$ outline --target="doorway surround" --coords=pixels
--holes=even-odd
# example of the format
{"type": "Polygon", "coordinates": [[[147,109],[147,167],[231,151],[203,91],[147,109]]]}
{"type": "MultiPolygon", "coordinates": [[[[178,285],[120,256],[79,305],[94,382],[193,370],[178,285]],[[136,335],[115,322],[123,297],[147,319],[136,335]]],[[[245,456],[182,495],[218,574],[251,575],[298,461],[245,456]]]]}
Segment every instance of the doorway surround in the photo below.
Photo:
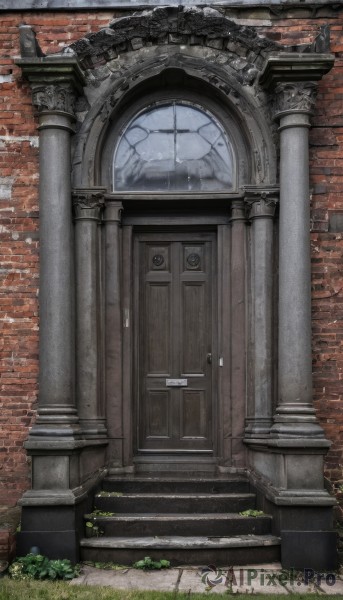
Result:
{"type": "MultiPolygon", "coordinates": [[[[245,470],[258,491],[260,507],[275,516],[276,532],[282,536],[283,565],[288,567],[300,532],[308,542],[298,566],[309,566],[311,544],[332,544],[332,499],[324,488],[323,458],[329,446],[312,405],[309,222],[308,133],[319,79],[332,67],[333,57],[329,54],[291,52],[251,33],[256,61],[240,61],[241,47],[248,43],[241,28],[219,15],[215,40],[207,36],[205,45],[194,37],[191,20],[182,42],[172,38],[163,46],[151,44],[148,34],[117,58],[106,45],[108,69],[92,70],[91,57],[81,40],[68,52],[38,58],[31,28],[21,27],[22,57],[18,62],[32,89],[34,106],[38,109],[40,140],[40,207],[41,263],[40,313],[40,390],[38,416],[25,447],[32,458],[32,489],[23,495],[23,529],[20,537],[23,549],[30,547],[32,540],[44,550],[54,537],[56,555],[77,557],[80,516],[92,490],[107,471],[134,471],[132,412],[132,369],[122,368],[133,360],[130,269],[135,233],[147,227],[176,227],[205,229],[216,233],[218,245],[218,313],[221,319],[216,360],[218,372],[217,467],[222,473],[245,470]],[[203,106],[216,107],[224,129],[231,133],[235,150],[237,178],[233,189],[226,192],[146,194],[114,191],[111,179],[113,140],[122,116],[150,94],[162,94],[169,79],[171,95],[180,85],[203,106]],[[276,205],[280,205],[279,220],[275,222],[276,205]],[[273,241],[278,239],[278,254],[273,241]],[[222,43],[230,37],[230,46],[222,43]]],[[[174,36],[177,11],[172,9],[165,25],[174,36]]],[[[324,550],[318,558],[322,568],[328,568],[324,550]]],[[[206,25],[206,12],[196,8],[198,18],[206,25]]],[[[128,35],[124,18],[122,35],[128,35]]]]}

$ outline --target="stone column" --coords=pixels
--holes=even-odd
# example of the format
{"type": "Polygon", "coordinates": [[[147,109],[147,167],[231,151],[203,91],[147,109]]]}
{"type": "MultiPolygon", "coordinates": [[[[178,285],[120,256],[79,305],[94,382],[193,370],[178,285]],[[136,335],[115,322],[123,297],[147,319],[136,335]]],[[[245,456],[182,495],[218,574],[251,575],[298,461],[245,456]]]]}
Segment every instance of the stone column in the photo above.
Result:
{"type": "Polygon", "coordinates": [[[271,434],[277,438],[323,438],[323,431],[316,419],[312,399],[311,299],[310,226],[309,165],[308,132],[310,125],[310,117],[315,104],[317,82],[333,65],[333,56],[324,54],[283,54],[269,57],[260,78],[260,84],[271,93],[270,100],[274,106],[275,120],[279,123],[280,141],[280,208],[279,231],[279,337],[278,366],[279,398],[271,434]]]}
{"type": "Polygon", "coordinates": [[[251,233],[251,264],[252,292],[251,328],[252,334],[251,364],[252,374],[252,394],[253,400],[250,414],[247,419],[246,436],[253,437],[269,437],[272,421],[273,361],[273,336],[272,332],[273,306],[273,221],[277,199],[277,193],[276,189],[260,188],[248,188],[246,192],[245,200],[249,209],[249,217],[252,224],[251,233]]]}
{"type": "Polygon", "coordinates": [[[104,266],[105,284],[105,396],[109,444],[108,451],[110,459],[110,466],[114,468],[122,468],[123,452],[123,417],[122,394],[122,322],[121,299],[121,273],[120,268],[121,246],[120,242],[121,234],[121,213],[123,208],[121,202],[112,201],[109,196],[106,200],[106,205],[104,213],[105,243],[105,262],[104,266]]]}
{"type": "Polygon", "coordinates": [[[27,447],[34,447],[39,438],[44,441],[50,438],[60,442],[66,438],[78,437],[80,432],[75,401],[75,383],[74,284],[73,235],[71,197],[71,135],[73,131],[75,95],[81,92],[84,81],[82,72],[75,57],[46,57],[42,58],[22,59],[18,62],[31,85],[34,104],[39,114],[40,154],[40,185],[39,190],[40,212],[40,289],[39,293],[40,315],[40,372],[38,418],[31,431],[27,447]]]}
{"type": "Polygon", "coordinates": [[[272,432],[275,437],[323,437],[323,432],[316,420],[312,397],[311,302],[310,222],[309,169],[309,151],[308,132],[310,125],[310,115],[315,103],[316,87],[314,82],[278,84],[275,89],[276,118],[279,122],[280,142],[280,212],[279,235],[279,370],[279,401],[274,418],[272,432]]]}
{"type": "Polygon", "coordinates": [[[100,399],[100,358],[101,354],[100,327],[101,312],[100,301],[100,275],[99,242],[98,228],[104,203],[104,189],[90,189],[73,190],[75,229],[76,293],[76,395],[79,419],[84,438],[97,438],[106,436],[105,416],[101,414],[100,399]]]}

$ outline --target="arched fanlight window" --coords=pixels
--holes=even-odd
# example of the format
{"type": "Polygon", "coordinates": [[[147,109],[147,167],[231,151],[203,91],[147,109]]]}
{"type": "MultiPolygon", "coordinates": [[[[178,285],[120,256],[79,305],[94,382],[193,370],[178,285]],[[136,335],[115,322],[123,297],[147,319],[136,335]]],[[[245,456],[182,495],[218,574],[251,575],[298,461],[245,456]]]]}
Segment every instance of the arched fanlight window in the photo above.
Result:
{"type": "Polygon", "coordinates": [[[233,158],[232,151],[225,133],[213,115],[201,108],[182,101],[174,101],[167,104],[158,104],[146,109],[132,120],[121,135],[114,154],[113,169],[113,186],[115,191],[227,191],[233,188],[233,158]]]}

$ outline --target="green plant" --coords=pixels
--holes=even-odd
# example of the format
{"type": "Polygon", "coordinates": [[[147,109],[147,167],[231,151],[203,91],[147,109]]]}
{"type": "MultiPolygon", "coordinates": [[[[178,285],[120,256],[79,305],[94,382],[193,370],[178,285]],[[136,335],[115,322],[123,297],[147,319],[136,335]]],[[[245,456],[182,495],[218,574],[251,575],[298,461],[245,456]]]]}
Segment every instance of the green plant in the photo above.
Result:
{"type": "Polygon", "coordinates": [[[115,514],[116,513],[112,512],[103,511],[99,509],[96,509],[91,512],[93,513],[88,514],[87,517],[91,519],[92,518],[100,516],[107,517],[111,517],[115,515],[115,514]]]}
{"type": "Polygon", "coordinates": [[[119,497],[123,495],[123,493],[122,492],[118,492],[112,491],[114,492],[104,491],[104,490],[100,492],[95,496],[100,497],[119,497]]]}
{"type": "Polygon", "coordinates": [[[265,515],[266,514],[262,511],[257,510],[253,509],[249,509],[244,511],[239,512],[239,513],[241,516],[252,517],[256,517],[265,515]]]}
{"type": "Polygon", "coordinates": [[[17,558],[9,567],[9,573],[12,578],[17,580],[34,579],[69,580],[79,575],[79,566],[74,567],[68,559],[58,560],[50,560],[46,557],[42,555],[27,554],[26,556],[17,558]]]}
{"type": "Polygon", "coordinates": [[[98,537],[103,536],[104,532],[99,526],[95,524],[91,521],[87,521],[86,524],[86,536],[89,537],[98,537]]]}
{"type": "Polygon", "coordinates": [[[138,561],[133,564],[133,567],[137,569],[150,570],[156,570],[168,568],[170,567],[170,562],[167,560],[153,561],[150,557],[146,556],[143,560],[138,561]]]}

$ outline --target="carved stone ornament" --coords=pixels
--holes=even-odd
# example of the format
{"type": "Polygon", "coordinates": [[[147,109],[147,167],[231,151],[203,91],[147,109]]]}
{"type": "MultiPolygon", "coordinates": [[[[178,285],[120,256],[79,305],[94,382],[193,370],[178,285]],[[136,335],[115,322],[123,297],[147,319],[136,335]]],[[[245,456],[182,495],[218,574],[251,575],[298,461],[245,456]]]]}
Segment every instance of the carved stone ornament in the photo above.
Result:
{"type": "Polygon", "coordinates": [[[85,208],[89,209],[94,208],[101,208],[104,204],[104,191],[88,190],[73,190],[73,201],[74,205],[80,206],[80,208],[85,208]]]}
{"type": "Polygon", "coordinates": [[[297,111],[304,112],[311,112],[314,110],[317,93],[317,84],[313,82],[308,82],[290,83],[281,83],[276,86],[273,96],[274,110],[274,114],[277,115],[280,113],[288,111],[293,112],[297,111]]]}
{"type": "Polygon", "coordinates": [[[272,185],[269,187],[246,186],[245,191],[244,203],[246,211],[247,218],[251,219],[260,218],[273,218],[279,201],[279,187],[272,185]]]}
{"type": "Polygon", "coordinates": [[[76,219],[88,218],[92,218],[99,219],[102,210],[105,204],[104,195],[104,191],[98,190],[74,190],[73,195],[73,202],[74,214],[76,219]]]}
{"type": "Polygon", "coordinates": [[[246,199],[247,210],[248,212],[248,216],[250,219],[263,218],[273,218],[277,204],[277,199],[264,193],[262,193],[259,197],[246,199]]]}
{"type": "Polygon", "coordinates": [[[48,85],[38,87],[34,87],[32,92],[33,98],[33,104],[37,107],[39,111],[63,111],[72,114],[74,113],[75,99],[75,94],[74,94],[71,86],[63,86],[50,84],[48,85]]]}

